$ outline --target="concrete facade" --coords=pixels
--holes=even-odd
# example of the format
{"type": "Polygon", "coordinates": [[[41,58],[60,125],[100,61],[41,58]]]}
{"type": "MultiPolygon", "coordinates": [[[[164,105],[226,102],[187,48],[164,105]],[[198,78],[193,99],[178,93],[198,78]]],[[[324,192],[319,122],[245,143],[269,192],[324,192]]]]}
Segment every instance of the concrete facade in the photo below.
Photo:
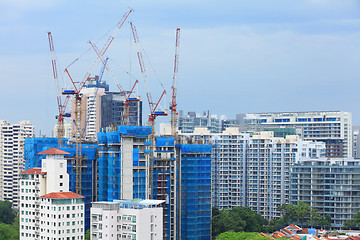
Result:
{"type": "Polygon", "coordinates": [[[25,169],[24,150],[24,146],[25,138],[30,137],[34,137],[34,126],[28,121],[21,121],[17,124],[11,124],[3,120],[0,120],[0,200],[8,200],[12,203],[14,208],[19,208],[19,192],[20,188],[19,184],[20,180],[20,172],[25,169]]]}
{"type": "Polygon", "coordinates": [[[141,240],[163,240],[163,210],[162,206],[165,201],[157,200],[138,200],[134,201],[122,200],[116,200],[113,202],[94,202],[91,211],[91,235],[90,239],[95,240],[101,239],[114,240],[124,239],[141,240]]]}
{"type": "Polygon", "coordinates": [[[352,139],[352,115],[350,112],[336,111],[315,111],[313,112],[290,112],[268,113],[248,113],[244,118],[244,126],[241,128],[260,130],[266,128],[294,128],[299,130],[298,132],[302,139],[312,141],[321,141],[326,143],[326,157],[334,158],[341,157],[352,157],[353,152],[352,147],[353,142],[352,139]]]}
{"type": "Polygon", "coordinates": [[[64,240],[75,239],[83,239],[84,235],[84,197],[78,194],[69,192],[69,175],[67,172],[67,161],[63,155],[69,153],[53,148],[39,154],[46,154],[46,158],[42,162],[42,168],[34,168],[21,172],[20,191],[20,209],[19,213],[20,223],[20,240],[60,239],[64,240]]]}
{"type": "Polygon", "coordinates": [[[304,202],[322,214],[329,214],[332,219],[332,227],[341,228],[346,220],[351,219],[360,209],[360,160],[356,159],[346,159],[342,158],[336,159],[329,159],[323,158],[321,159],[305,159],[297,163],[292,167],[291,180],[291,203],[297,204],[300,201],[304,202]]]}

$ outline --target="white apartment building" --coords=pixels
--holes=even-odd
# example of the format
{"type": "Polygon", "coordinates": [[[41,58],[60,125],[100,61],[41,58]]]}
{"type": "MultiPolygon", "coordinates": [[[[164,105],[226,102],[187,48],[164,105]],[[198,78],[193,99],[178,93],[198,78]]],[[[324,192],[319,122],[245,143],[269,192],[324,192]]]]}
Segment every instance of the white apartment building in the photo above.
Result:
{"type": "MultiPolygon", "coordinates": [[[[228,128],[221,133],[213,134],[206,128],[195,128],[194,133],[178,133],[181,138],[186,138],[180,141],[191,141],[199,143],[212,143],[212,205],[221,209],[230,209],[237,206],[246,206],[251,208],[269,220],[281,216],[277,210],[277,206],[289,202],[290,186],[290,166],[304,158],[317,158],[324,157],[326,150],[324,142],[302,141],[298,135],[289,135],[285,137],[275,137],[273,131],[267,131],[247,133],[240,132],[239,128],[228,128]]],[[[165,125],[161,125],[161,131],[166,134],[170,131],[165,125]]]]}
{"type": "Polygon", "coordinates": [[[83,239],[84,233],[84,197],[75,193],[69,192],[69,175],[67,172],[67,161],[63,156],[70,153],[57,149],[53,148],[39,154],[46,154],[46,158],[42,162],[42,168],[34,168],[21,172],[20,177],[20,240],[60,239],[64,240],[83,239]]]}
{"type": "Polygon", "coordinates": [[[18,208],[19,202],[19,181],[20,172],[25,169],[24,150],[24,146],[25,138],[30,137],[34,137],[34,126],[28,121],[21,121],[17,124],[11,124],[3,120],[0,120],[0,200],[8,200],[13,203],[13,208],[18,208]]]}
{"type": "Polygon", "coordinates": [[[91,239],[94,240],[102,239],[111,240],[129,239],[136,240],[163,240],[163,208],[162,206],[166,200],[114,200],[114,202],[93,202],[91,210],[91,239]]]}
{"type": "Polygon", "coordinates": [[[312,112],[290,112],[268,113],[249,113],[245,115],[244,120],[245,129],[258,129],[256,130],[267,128],[293,128],[298,129],[302,139],[304,140],[317,141],[322,141],[326,143],[326,157],[352,157],[353,152],[352,147],[352,115],[350,112],[336,111],[316,111],[312,112]]]}
{"type": "MultiPolygon", "coordinates": [[[[101,118],[101,96],[105,95],[105,88],[97,88],[93,87],[91,88],[83,88],[81,91],[82,96],[81,107],[81,131],[84,136],[85,140],[92,141],[97,141],[97,134],[100,130],[101,118]]],[[[75,112],[75,106],[76,102],[74,97],[71,100],[71,122],[74,122],[76,117],[75,112]]],[[[71,124],[72,137],[75,136],[76,126],[75,124],[71,124]]]]}
{"type": "MultiPolygon", "coordinates": [[[[64,134],[64,138],[66,138],[70,139],[71,137],[71,126],[72,124],[68,122],[65,122],[64,120],[64,130],[65,130],[64,134]]],[[[52,134],[52,135],[54,138],[58,138],[58,134],[57,129],[58,125],[56,124],[53,129],[52,134]]]]}
{"type": "Polygon", "coordinates": [[[40,239],[43,240],[51,239],[72,240],[80,240],[84,239],[84,197],[78,194],[71,192],[58,192],[56,193],[51,193],[41,196],[40,207],[40,239]]]}

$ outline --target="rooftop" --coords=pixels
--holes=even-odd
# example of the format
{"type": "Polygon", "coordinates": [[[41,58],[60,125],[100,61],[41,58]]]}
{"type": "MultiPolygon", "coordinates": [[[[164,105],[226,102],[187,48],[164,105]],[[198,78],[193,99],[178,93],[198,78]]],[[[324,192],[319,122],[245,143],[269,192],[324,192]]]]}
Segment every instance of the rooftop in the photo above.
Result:
{"type": "Polygon", "coordinates": [[[58,155],[71,154],[67,152],[59,149],[54,148],[50,148],[52,149],[49,149],[45,151],[40,152],[37,154],[60,154],[58,155]]]}
{"type": "Polygon", "coordinates": [[[54,193],[49,193],[45,195],[41,196],[41,198],[45,198],[58,199],[64,199],[79,198],[83,198],[85,197],[78,194],[71,192],[52,192],[54,193]]]}
{"type": "Polygon", "coordinates": [[[21,172],[21,174],[46,174],[46,172],[42,172],[41,168],[31,168],[33,169],[29,169],[21,172]]]}

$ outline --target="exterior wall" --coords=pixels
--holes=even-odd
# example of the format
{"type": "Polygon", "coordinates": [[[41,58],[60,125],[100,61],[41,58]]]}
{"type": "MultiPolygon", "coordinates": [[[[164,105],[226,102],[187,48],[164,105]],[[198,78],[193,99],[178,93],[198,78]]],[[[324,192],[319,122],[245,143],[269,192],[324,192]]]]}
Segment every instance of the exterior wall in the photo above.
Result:
{"type": "Polygon", "coordinates": [[[40,200],[39,196],[45,193],[44,184],[45,180],[43,174],[22,174],[20,184],[20,208],[19,212],[20,230],[20,240],[31,240],[38,239],[40,232],[39,233],[40,215],[39,211],[40,209],[40,200]]]}
{"type": "Polygon", "coordinates": [[[353,127],[353,158],[360,158],[360,127],[356,126],[358,127],[353,127]]]}
{"type": "MultiPolygon", "coordinates": [[[[101,97],[101,128],[105,128],[112,125],[123,125],[123,115],[125,99],[121,93],[110,92],[105,95],[101,97]]],[[[135,97],[140,101],[130,101],[129,106],[129,125],[136,126],[142,126],[142,102],[139,97],[135,97]]]]}
{"type": "Polygon", "coordinates": [[[229,128],[219,134],[213,134],[205,128],[199,128],[190,134],[178,133],[181,137],[182,141],[198,142],[212,144],[212,205],[221,209],[230,209],[237,206],[248,206],[268,219],[272,219],[281,216],[277,210],[277,206],[289,202],[290,176],[290,166],[297,161],[304,157],[310,156],[314,158],[325,157],[325,143],[319,142],[302,141],[297,135],[290,135],[285,138],[279,137],[274,137],[274,133],[270,131],[251,133],[241,133],[238,128],[229,128]]]}
{"type": "Polygon", "coordinates": [[[299,162],[292,167],[291,180],[291,202],[295,204],[300,201],[304,202],[313,208],[317,209],[322,214],[330,214],[332,221],[332,227],[341,228],[346,220],[350,219],[360,210],[360,161],[352,159],[308,159],[299,162]]]}
{"type": "MultiPolygon", "coordinates": [[[[101,96],[105,94],[105,88],[84,88],[80,91],[83,95],[81,103],[81,111],[82,109],[81,118],[81,126],[82,132],[85,132],[85,140],[92,141],[96,141],[97,137],[97,132],[101,131],[100,130],[101,112],[101,96]]],[[[75,106],[76,102],[74,97],[71,100],[71,122],[75,121],[75,106]]],[[[74,124],[72,124],[72,135],[74,135],[76,128],[74,124]]]]}
{"type": "Polygon", "coordinates": [[[176,159],[175,146],[175,142],[173,137],[156,137],[156,147],[154,156],[155,158],[154,168],[153,187],[153,198],[166,201],[164,208],[164,238],[170,240],[176,239],[177,215],[176,209],[177,203],[178,190],[178,185],[176,185],[178,175],[176,162],[177,163],[176,159]]]}
{"type": "Polygon", "coordinates": [[[116,240],[120,239],[161,240],[163,239],[163,211],[162,207],[152,206],[144,206],[136,202],[130,203],[134,207],[128,208],[117,202],[95,202],[91,210],[91,239],[96,240],[101,239],[116,240]]]}
{"type": "Polygon", "coordinates": [[[25,138],[34,136],[34,126],[28,121],[21,121],[17,124],[12,124],[12,125],[5,121],[1,120],[0,123],[0,200],[8,200],[13,203],[13,208],[19,208],[19,192],[20,172],[25,169],[24,150],[24,146],[25,138]]]}
{"type": "Polygon", "coordinates": [[[184,116],[180,115],[178,129],[184,133],[193,133],[194,129],[197,127],[205,127],[212,133],[220,133],[222,130],[222,124],[220,120],[215,116],[211,116],[211,112],[209,111],[208,110],[206,114],[205,112],[202,117],[198,114],[193,113],[189,112],[187,116],[184,116]]]}
{"type": "Polygon", "coordinates": [[[350,112],[336,111],[322,111],[317,112],[294,112],[272,113],[248,113],[244,119],[244,123],[248,128],[263,127],[297,128],[301,130],[301,137],[306,140],[324,141],[327,145],[327,157],[352,157],[352,116],[350,112]]]}
{"type": "Polygon", "coordinates": [[[45,187],[45,191],[46,193],[57,192],[68,192],[69,190],[69,175],[67,172],[67,161],[64,157],[64,155],[48,154],[44,160],[42,162],[42,171],[47,173],[47,178],[45,187]]]}
{"type": "Polygon", "coordinates": [[[75,199],[77,198],[69,199],[57,199],[41,198],[40,209],[40,240],[42,239],[46,240],[47,239],[84,239],[84,203],[83,199],[75,199]]]}
{"type": "Polygon", "coordinates": [[[69,192],[69,176],[66,171],[66,161],[63,155],[48,154],[42,162],[43,168],[31,169],[21,173],[20,190],[20,208],[19,212],[20,226],[20,240],[38,240],[56,237],[57,240],[61,236],[72,238],[72,236],[76,236],[76,239],[83,239],[84,233],[84,198],[74,199],[51,199],[39,197],[48,193],[59,192],[69,192]],[[67,233],[69,219],[71,219],[71,233],[67,233]],[[70,217],[66,214],[72,213],[70,217]],[[60,219],[68,220],[66,222],[60,219]],[[59,167],[62,163],[63,167],[59,167]],[[61,187],[59,183],[63,183],[61,187]],[[60,209],[57,207],[65,207],[60,209]],[[76,229],[74,234],[73,229],[76,229]],[[63,200],[68,202],[61,202],[63,200]]]}
{"type": "Polygon", "coordinates": [[[98,199],[101,201],[112,201],[115,199],[134,199],[139,198],[143,199],[148,198],[149,194],[148,182],[149,176],[149,156],[150,150],[146,149],[151,143],[146,139],[151,132],[151,127],[127,126],[119,126],[117,131],[102,132],[98,133],[99,147],[99,156],[98,161],[99,173],[99,195],[98,199]]]}

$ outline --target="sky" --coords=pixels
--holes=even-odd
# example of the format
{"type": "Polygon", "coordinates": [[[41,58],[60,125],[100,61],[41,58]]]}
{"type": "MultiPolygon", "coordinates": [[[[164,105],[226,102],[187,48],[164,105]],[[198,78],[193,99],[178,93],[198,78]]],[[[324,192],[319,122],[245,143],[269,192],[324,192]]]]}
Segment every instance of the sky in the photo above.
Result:
{"type": "MultiPolygon", "coordinates": [[[[110,90],[117,91],[116,83],[120,83],[125,89],[129,89],[135,79],[139,79],[137,90],[144,102],[144,122],[149,110],[146,99],[144,83],[136,56],[136,47],[132,41],[129,21],[133,22],[136,27],[144,57],[147,85],[155,102],[165,88],[167,92],[165,100],[159,104],[163,108],[168,108],[171,95],[173,72],[176,28],[181,27],[177,81],[177,101],[179,110],[200,112],[211,110],[213,114],[224,115],[231,120],[238,113],[338,110],[353,112],[353,125],[360,125],[360,78],[360,0],[254,0],[202,1],[176,0],[172,1],[158,0],[149,1],[139,0],[94,1],[44,0],[0,0],[0,67],[1,73],[0,118],[11,123],[28,120],[35,125],[36,135],[43,134],[50,135],[56,121],[57,108],[55,84],[53,79],[47,32],[52,32],[60,79],[60,88],[71,88],[70,82],[63,70],[67,66],[73,78],[80,82],[87,72],[100,75],[101,65],[89,69],[97,59],[89,43],[91,41],[101,48],[126,11],[133,10],[106,53],[113,73],[104,72],[103,79],[110,84],[110,90]]],[[[159,117],[159,122],[168,122],[171,117],[159,117]]]]}

